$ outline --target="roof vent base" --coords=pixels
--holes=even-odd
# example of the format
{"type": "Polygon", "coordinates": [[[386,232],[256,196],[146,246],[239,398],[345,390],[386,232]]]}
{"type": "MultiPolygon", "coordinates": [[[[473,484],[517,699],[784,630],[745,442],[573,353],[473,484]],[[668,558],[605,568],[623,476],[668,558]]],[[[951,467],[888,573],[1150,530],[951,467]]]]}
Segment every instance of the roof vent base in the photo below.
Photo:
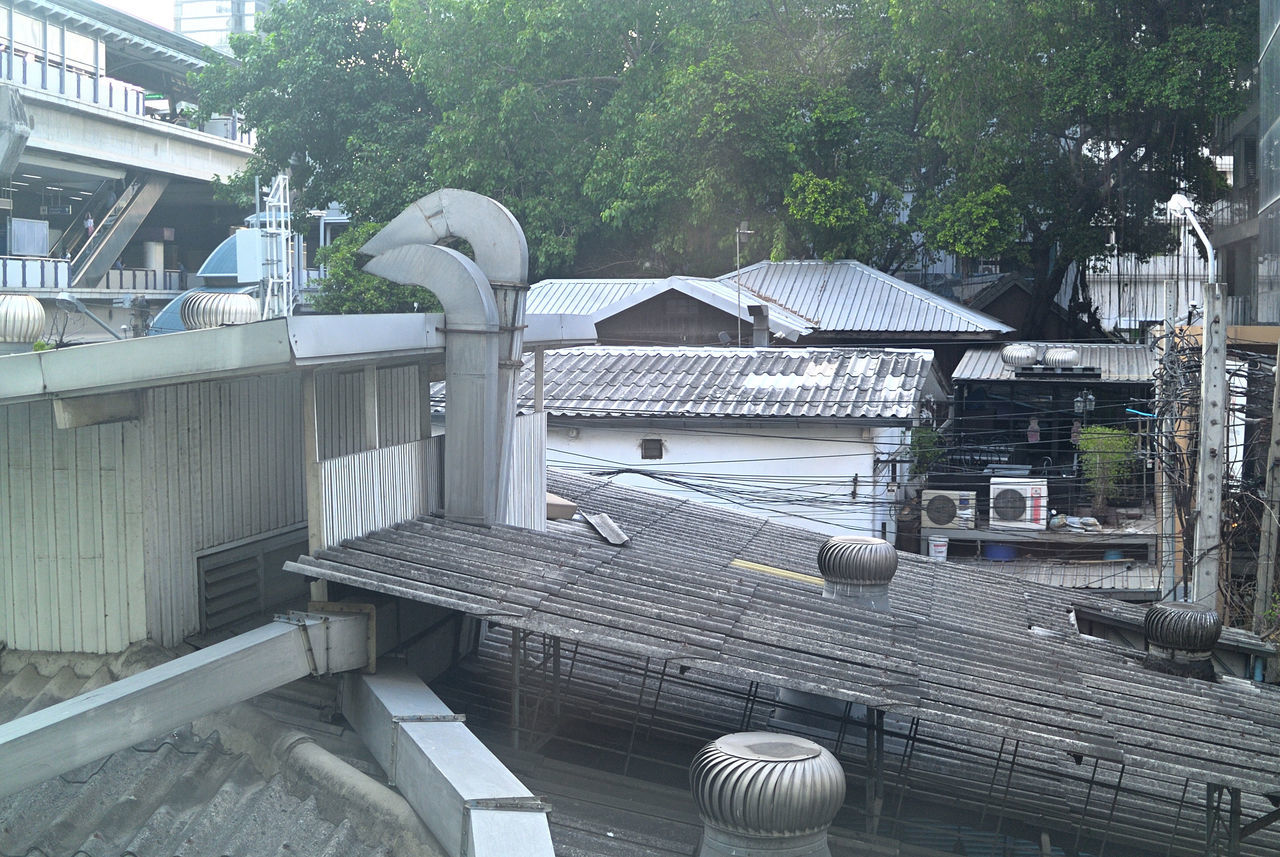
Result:
{"type": "Polygon", "coordinates": [[[783,843],[769,837],[743,835],[706,827],[698,857],[831,857],[826,830],[792,838],[783,843]]]}

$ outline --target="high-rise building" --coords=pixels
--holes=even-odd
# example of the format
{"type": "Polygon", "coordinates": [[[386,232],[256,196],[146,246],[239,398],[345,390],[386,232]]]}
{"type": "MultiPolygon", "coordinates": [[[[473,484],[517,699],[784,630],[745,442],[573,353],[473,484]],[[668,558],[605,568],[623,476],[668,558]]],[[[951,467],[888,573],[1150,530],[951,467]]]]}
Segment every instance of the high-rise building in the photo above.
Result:
{"type": "Polygon", "coordinates": [[[204,44],[227,51],[230,34],[249,32],[255,28],[257,17],[268,9],[272,0],[174,0],[174,25],[176,31],[204,44]]]}
{"type": "Polygon", "coordinates": [[[1260,4],[1259,114],[1258,177],[1259,192],[1257,201],[1258,223],[1258,321],[1265,323],[1280,323],[1280,44],[1275,40],[1280,28],[1280,3],[1264,0],[1260,4]]]}

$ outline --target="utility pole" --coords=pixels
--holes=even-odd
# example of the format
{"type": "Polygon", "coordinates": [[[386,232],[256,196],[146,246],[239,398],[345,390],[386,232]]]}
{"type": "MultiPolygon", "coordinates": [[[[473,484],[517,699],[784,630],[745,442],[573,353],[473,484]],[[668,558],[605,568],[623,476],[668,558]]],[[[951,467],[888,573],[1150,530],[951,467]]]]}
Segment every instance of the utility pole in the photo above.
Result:
{"type": "MultiPolygon", "coordinates": [[[[1175,599],[1178,586],[1176,552],[1177,540],[1173,477],[1175,456],[1172,448],[1164,448],[1157,471],[1158,483],[1157,495],[1160,499],[1160,537],[1159,550],[1161,590],[1167,598],[1175,599]]],[[[1176,319],[1178,313],[1176,280],[1165,280],[1164,285],[1164,341],[1162,361],[1166,371],[1170,366],[1170,354],[1175,349],[1176,319]]],[[[1174,444],[1176,416],[1170,404],[1171,394],[1169,375],[1168,371],[1162,373],[1160,396],[1166,409],[1159,428],[1165,444],[1174,444]]]]}
{"type": "Polygon", "coordinates": [[[1221,528],[1221,484],[1225,456],[1226,376],[1226,333],[1224,321],[1223,284],[1214,282],[1205,284],[1204,295],[1205,300],[1202,340],[1200,425],[1197,472],[1196,521],[1190,599],[1205,609],[1217,609],[1218,601],[1221,528]]]}
{"type": "MultiPolygon", "coordinates": [[[[1262,517],[1255,592],[1253,631],[1260,635],[1267,629],[1266,614],[1271,608],[1277,548],[1277,540],[1280,536],[1280,522],[1276,519],[1280,512],[1280,481],[1277,477],[1277,469],[1280,465],[1280,371],[1276,371],[1271,418],[1271,431],[1266,473],[1265,492],[1266,507],[1262,517]]],[[[1280,361],[1276,368],[1280,370],[1280,361]]]]}

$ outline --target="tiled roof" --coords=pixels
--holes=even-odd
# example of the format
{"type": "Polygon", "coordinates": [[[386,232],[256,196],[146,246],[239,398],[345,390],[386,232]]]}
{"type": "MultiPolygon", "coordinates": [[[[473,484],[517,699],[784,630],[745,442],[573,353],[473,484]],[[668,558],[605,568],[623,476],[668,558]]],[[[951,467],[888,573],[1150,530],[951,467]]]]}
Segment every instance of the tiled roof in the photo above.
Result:
{"type": "Polygon", "coordinates": [[[739,281],[746,290],[811,321],[816,330],[828,332],[905,333],[1007,334],[1014,329],[994,318],[854,261],[793,260],[780,262],[762,262],[718,278],[723,283],[736,285],[739,281]]]}
{"type": "MultiPolygon", "coordinates": [[[[292,747],[309,736],[288,730],[253,706],[242,705],[201,721],[202,734],[186,726],[0,799],[0,854],[57,857],[64,855],[136,855],[140,857],[169,857],[173,855],[276,854],[369,857],[392,857],[404,853],[440,855],[415,832],[404,834],[386,817],[373,818],[370,812],[345,799],[338,786],[287,773],[290,756],[278,757],[276,743],[292,747]],[[246,724],[254,727],[253,743],[260,752],[236,752],[223,743],[227,734],[244,731],[246,724]],[[293,742],[276,742],[287,731],[293,742]],[[405,841],[414,843],[411,853],[404,848],[405,841]]],[[[169,657],[152,644],[141,644],[116,657],[7,652],[0,656],[0,724],[102,686],[169,657]]],[[[312,717],[326,745],[348,748],[362,757],[348,760],[364,768],[376,768],[353,733],[320,721],[305,699],[316,691],[283,689],[263,706],[291,711],[293,722],[312,717]]]]}
{"type": "MultiPolygon", "coordinates": [[[[540,281],[530,288],[526,311],[530,314],[573,314],[590,316],[593,321],[599,322],[669,291],[677,291],[739,318],[749,327],[752,322],[748,306],[763,303],[759,298],[746,291],[739,292],[735,284],[709,279],[686,277],[670,277],[663,279],[557,279],[540,281]]],[[[806,319],[780,306],[769,302],[769,325],[774,335],[794,340],[812,327],[806,319]]]]}
{"type": "MultiPolygon", "coordinates": [[[[1054,346],[1075,348],[1081,354],[1080,366],[1097,368],[1102,375],[1095,381],[1103,383],[1151,383],[1157,363],[1156,357],[1149,346],[1140,344],[1100,343],[1063,343],[1027,342],[1023,343],[1040,349],[1054,346]]],[[[1015,371],[1001,360],[1001,351],[1006,343],[977,346],[968,349],[952,374],[952,381],[1011,381],[1015,379],[1015,371]]],[[[1060,380],[1059,376],[1045,376],[1060,380]]]]}
{"type": "MultiPolygon", "coordinates": [[[[625,546],[610,546],[581,521],[552,521],[546,533],[504,526],[476,527],[433,517],[407,522],[287,565],[290,571],[484,615],[494,622],[625,653],[712,681],[755,682],[872,706],[901,718],[917,718],[931,741],[915,749],[914,767],[936,754],[955,754],[949,787],[991,797],[992,763],[1002,781],[1015,778],[1009,754],[1018,762],[1014,788],[1000,787],[1010,811],[1070,829],[1076,824],[1138,847],[1179,838],[1177,853],[1192,853],[1199,829],[1184,817],[1186,794],[1203,795],[1205,782],[1242,790],[1245,818],[1266,814],[1280,778],[1280,689],[1226,676],[1213,683],[1144,670],[1140,652],[1080,634],[1073,622],[1073,607],[1141,620],[1142,611],[1092,595],[1023,582],[1000,573],[900,553],[888,614],[825,598],[814,570],[823,535],[587,478],[552,473],[547,488],[591,513],[605,512],[631,539],[625,546]],[[1089,801],[1100,765],[1108,799],[1089,801]]],[[[1247,839],[1241,854],[1275,854],[1280,831],[1265,829],[1247,839]]]]}
{"type": "MultiPolygon", "coordinates": [[[[929,350],[826,348],[692,348],[599,346],[546,352],[544,406],[551,414],[581,416],[729,417],[751,418],[786,417],[908,419],[915,415],[929,380],[933,355],[929,350]]],[[[532,401],[534,376],[528,364],[522,376],[521,401],[526,406],[532,401]]]]}

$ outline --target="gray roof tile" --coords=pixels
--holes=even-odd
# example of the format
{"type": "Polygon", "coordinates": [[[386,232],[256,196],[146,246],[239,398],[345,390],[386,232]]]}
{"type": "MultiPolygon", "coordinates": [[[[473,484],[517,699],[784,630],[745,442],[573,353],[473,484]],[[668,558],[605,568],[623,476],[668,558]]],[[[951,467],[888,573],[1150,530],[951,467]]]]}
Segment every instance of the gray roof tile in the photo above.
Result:
{"type": "MultiPolygon", "coordinates": [[[[1139,344],[1102,343],[1067,343],[1027,342],[1023,343],[1035,347],[1065,346],[1077,349],[1081,356],[1080,366],[1097,368],[1101,374],[1098,383],[1152,383],[1157,360],[1150,346],[1139,344]]],[[[952,381],[1011,381],[1015,379],[1015,371],[1001,360],[1001,350],[1007,342],[995,345],[976,346],[968,349],[952,374],[952,381]]],[[[1058,380],[1058,375],[1045,377],[1058,380]]]]}
{"type": "MultiPolygon", "coordinates": [[[[933,355],[929,350],[810,348],[753,349],[635,347],[600,346],[546,352],[544,404],[549,413],[565,416],[735,417],[740,418],[780,417],[909,419],[914,416],[929,382],[933,355]]],[[[522,378],[521,401],[527,407],[533,399],[533,370],[527,366],[522,378]]]]}

